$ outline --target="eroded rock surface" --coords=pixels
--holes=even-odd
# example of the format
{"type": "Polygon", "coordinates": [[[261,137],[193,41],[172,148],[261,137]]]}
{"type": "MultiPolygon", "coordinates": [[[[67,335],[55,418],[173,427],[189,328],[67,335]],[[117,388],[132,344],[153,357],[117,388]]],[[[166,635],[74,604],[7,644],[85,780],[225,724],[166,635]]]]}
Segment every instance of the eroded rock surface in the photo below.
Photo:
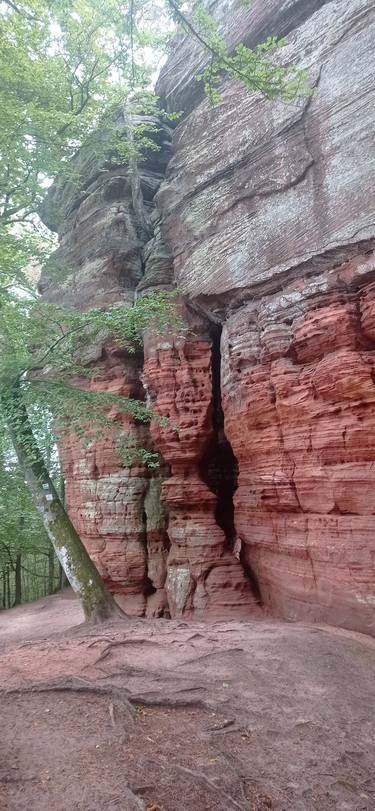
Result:
{"type": "Polygon", "coordinates": [[[171,546],[168,558],[167,593],[172,616],[191,615],[209,617],[229,616],[233,613],[246,616],[256,602],[250,582],[234,552],[233,545],[234,540],[220,523],[217,512],[218,496],[208,464],[210,449],[216,450],[220,440],[215,431],[215,419],[212,385],[212,343],[208,336],[203,340],[194,340],[190,337],[146,342],[144,377],[154,413],[169,419],[167,427],[154,422],[152,436],[164,459],[171,467],[172,476],[162,483],[162,499],[169,511],[168,533],[171,546]]]}
{"type": "MultiPolygon", "coordinates": [[[[111,408],[110,416],[117,424],[116,435],[108,433],[84,443],[73,433],[61,441],[62,460],[66,484],[66,498],[71,518],[104,580],[126,612],[135,615],[161,616],[168,607],[165,589],[167,556],[169,545],[166,513],[160,499],[161,485],[167,471],[162,464],[154,474],[142,462],[124,463],[119,451],[119,422],[130,442],[143,448],[152,447],[148,426],[137,423],[116,406],[111,408]]],[[[97,374],[90,380],[90,388],[96,391],[105,390],[125,397],[142,398],[143,392],[140,380],[143,359],[130,356],[111,345],[105,345],[100,362],[96,364],[97,374]]]]}
{"type": "Polygon", "coordinates": [[[283,615],[292,618],[316,619],[374,632],[374,543],[375,513],[372,497],[374,466],[375,397],[374,378],[375,354],[368,328],[374,313],[374,284],[352,291],[346,286],[356,270],[374,267],[373,256],[362,254],[346,264],[315,278],[313,283],[301,278],[280,292],[243,306],[227,320],[223,333],[223,385],[226,432],[239,462],[239,486],[235,496],[236,527],[244,545],[245,555],[256,575],[264,602],[283,615]]]}
{"type": "MultiPolygon", "coordinates": [[[[104,579],[124,609],[130,614],[160,616],[168,610],[165,588],[166,564],[169,542],[166,530],[167,516],[160,499],[161,483],[167,472],[163,463],[155,473],[138,461],[126,466],[119,452],[119,440],[109,431],[107,435],[91,438],[88,446],[72,434],[61,441],[67,505],[72,520],[104,579]]],[[[74,167],[81,183],[57,180],[48,194],[44,215],[47,225],[58,231],[60,245],[42,276],[40,288],[46,300],[84,309],[118,302],[130,307],[144,271],[143,247],[147,238],[133,208],[131,184],[128,168],[109,164],[104,153],[99,160],[88,148],[77,155],[74,167]]],[[[95,366],[92,379],[79,383],[96,391],[105,390],[117,395],[144,400],[145,394],[141,381],[143,358],[142,353],[130,354],[115,345],[106,335],[95,344],[85,349],[81,361],[95,366]]],[[[162,178],[169,155],[170,133],[164,125],[151,119],[150,124],[158,123],[158,130],[152,134],[161,149],[148,153],[139,169],[146,223],[152,232],[151,220],[154,212],[153,198],[162,178]]],[[[140,424],[113,406],[110,417],[122,425],[131,443],[154,451],[148,426],[140,424]]],[[[150,272],[157,262],[155,249],[154,258],[149,264],[150,272]]]]}
{"type": "MultiPolygon", "coordinates": [[[[375,412],[373,306],[374,253],[374,103],[373,48],[375,29],[375,5],[367,0],[355,0],[349,4],[339,3],[254,3],[242,14],[236,2],[228,26],[228,42],[233,46],[241,39],[251,45],[258,32],[290,35],[282,58],[306,66],[314,92],[293,106],[268,101],[248,92],[237,82],[223,82],[223,101],[213,109],[194,93],[184,54],[186,39],[167,64],[158,88],[171,105],[195,107],[176,130],[166,179],[157,195],[163,234],[173,257],[176,283],[192,298],[223,321],[221,369],[225,430],[239,465],[238,488],[234,497],[234,518],[243,564],[248,563],[260,589],[263,602],[285,617],[318,619],[371,632],[375,631],[374,508],[372,504],[375,412]]],[[[223,26],[223,4],[213,5],[219,24],[223,26]]]]}
{"type": "MultiPolygon", "coordinates": [[[[289,45],[281,51],[283,60],[307,67],[313,94],[292,104],[270,101],[250,93],[238,82],[225,82],[222,88],[223,101],[213,108],[206,99],[178,126],[174,140],[173,156],[168,166],[167,182],[162,185],[157,197],[163,220],[163,233],[173,253],[176,282],[192,297],[226,294],[249,288],[252,295],[267,283],[275,287],[285,282],[291,271],[310,260],[313,269],[326,252],[373,236],[375,219],[372,176],[375,170],[373,49],[375,26],[375,7],[369,0],[354,0],[350,3],[327,2],[289,35],[289,45]]],[[[251,3],[251,9],[263,7],[263,2],[251,3]]]]}
{"type": "MultiPolygon", "coordinates": [[[[125,170],[96,178],[82,201],[67,209],[60,248],[73,257],[75,294],[82,306],[116,300],[131,301],[137,284],[139,291],[175,285],[182,291],[193,332],[182,337],[168,335],[146,341],[144,369],[136,369],[137,386],[141,379],[156,412],[171,419],[167,427],[154,422],[151,439],[165,460],[157,510],[169,512],[167,535],[157,535],[155,559],[145,543],[140,510],[153,478],[138,470],[128,471],[106,459],[107,448],[97,445],[96,464],[101,473],[97,482],[87,457],[82,474],[69,462],[71,513],[87,541],[113,588],[137,595],[144,613],[149,581],[175,614],[210,616],[254,611],[255,596],[282,617],[323,621],[370,633],[375,631],[375,564],[373,484],[375,453],[375,199],[374,78],[375,4],[370,1],[253,0],[248,10],[238,0],[219,2],[209,5],[232,49],[241,40],[252,46],[269,35],[289,36],[279,59],[307,67],[313,94],[289,105],[250,94],[237,82],[223,81],[223,99],[214,109],[203,97],[194,76],[207,59],[189,39],[180,37],[156,88],[171,110],[186,110],[173,135],[171,160],[162,148],[157,168],[146,162],[152,181],[144,181],[146,213],[156,203],[153,239],[143,246],[130,204],[125,170]],[[104,547],[98,527],[105,513],[108,528],[104,547]],[[118,486],[123,494],[119,517],[114,506],[118,486]],[[82,514],[88,504],[94,513],[91,525],[82,514]],[[95,500],[79,494],[95,487],[95,500]],[[96,248],[90,243],[95,226],[96,248]]],[[[130,360],[120,359],[116,377],[126,387],[132,374],[130,360]]],[[[60,295],[59,282],[51,281],[48,296],[60,295]]],[[[72,281],[64,282],[64,296],[72,296],[72,281]]],[[[104,357],[111,382],[111,361],[104,357]]]]}

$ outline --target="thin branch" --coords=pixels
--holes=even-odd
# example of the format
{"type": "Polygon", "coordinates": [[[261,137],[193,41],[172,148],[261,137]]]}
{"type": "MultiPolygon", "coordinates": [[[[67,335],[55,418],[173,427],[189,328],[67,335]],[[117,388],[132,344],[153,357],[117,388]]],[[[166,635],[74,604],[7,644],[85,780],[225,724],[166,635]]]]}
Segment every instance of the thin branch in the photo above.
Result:
{"type": "Polygon", "coordinates": [[[31,21],[37,21],[38,18],[34,16],[30,13],[16,5],[12,0],[4,0],[5,4],[18,14],[22,16],[31,21]]]}
{"type": "Polygon", "coordinates": [[[85,325],[80,324],[80,325],[68,331],[61,336],[49,347],[43,356],[39,359],[38,363],[30,367],[24,368],[19,374],[17,378],[19,381],[26,373],[36,371],[41,368],[41,366],[49,355],[56,347],[73,334],[77,332],[82,330],[85,325]]]}
{"type": "Polygon", "coordinates": [[[135,73],[134,50],[134,0],[130,0],[130,33],[131,55],[131,84],[134,88],[135,80],[135,73]]]}
{"type": "MultiPolygon", "coordinates": [[[[243,80],[247,82],[249,81],[249,77],[237,68],[236,66],[229,62],[228,58],[215,49],[200,33],[184,14],[182,12],[174,0],[166,0],[168,5],[171,7],[179,20],[202,45],[209,52],[225,66],[243,80]]],[[[254,88],[267,97],[267,93],[253,76],[251,80],[253,82],[254,88]]]]}

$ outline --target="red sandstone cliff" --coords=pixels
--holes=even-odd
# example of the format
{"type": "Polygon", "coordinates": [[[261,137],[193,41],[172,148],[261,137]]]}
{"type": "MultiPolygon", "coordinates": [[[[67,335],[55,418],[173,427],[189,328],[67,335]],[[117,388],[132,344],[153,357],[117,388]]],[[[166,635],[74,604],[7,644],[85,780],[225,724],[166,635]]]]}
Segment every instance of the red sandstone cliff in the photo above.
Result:
{"type": "Polygon", "coordinates": [[[68,200],[60,250],[74,268],[67,282],[51,276],[48,296],[76,296],[81,305],[131,298],[137,285],[142,290],[175,283],[184,291],[187,319],[193,328],[190,337],[163,336],[146,342],[144,365],[122,355],[116,360],[101,349],[108,385],[124,391],[143,386],[156,412],[171,418],[167,429],[153,424],[148,440],[158,448],[166,465],[156,477],[143,470],[122,468],[108,438],[78,460],[73,448],[66,466],[72,515],[113,590],[123,594],[136,612],[217,616],[254,611],[255,599],[285,618],[323,621],[367,632],[375,631],[375,508],[371,494],[375,456],[375,223],[374,77],[375,7],[369,0],[336,1],[312,0],[253,2],[249,10],[236,0],[229,5],[218,2],[213,8],[232,45],[241,40],[253,45],[269,34],[289,36],[281,58],[306,66],[313,89],[312,96],[291,105],[264,100],[233,81],[223,83],[223,101],[214,109],[201,97],[194,75],[204,56],[183,36],[164,69],[157,90],[169,107],[187,112],[173,133],[171,160],[166,149],[148,158],[142,170],[147,213],[153,208],[154,239],[144,247],[140,241],[126,183],[126,169],[93,178],[80,202],[68,200]],[[152,500],[152,519],[147,520],[147,499],[152,500]]]}

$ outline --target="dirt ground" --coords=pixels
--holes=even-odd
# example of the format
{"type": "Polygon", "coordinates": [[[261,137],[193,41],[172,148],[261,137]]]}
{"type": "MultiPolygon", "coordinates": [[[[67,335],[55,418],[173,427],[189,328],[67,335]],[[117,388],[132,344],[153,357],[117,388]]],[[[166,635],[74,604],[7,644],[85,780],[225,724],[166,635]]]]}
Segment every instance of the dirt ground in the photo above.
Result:
{"type": "Polygon", "coordinates": [[[69,592],[0,614],[0,811],[242,811],[329,811],[375,811],[375,641],[362,635],[324,627],[282,622],[266,617],[249,622],[191,623],[162,620],[131,620],[89,629],[83,625],[79,606],[69,592]]]}

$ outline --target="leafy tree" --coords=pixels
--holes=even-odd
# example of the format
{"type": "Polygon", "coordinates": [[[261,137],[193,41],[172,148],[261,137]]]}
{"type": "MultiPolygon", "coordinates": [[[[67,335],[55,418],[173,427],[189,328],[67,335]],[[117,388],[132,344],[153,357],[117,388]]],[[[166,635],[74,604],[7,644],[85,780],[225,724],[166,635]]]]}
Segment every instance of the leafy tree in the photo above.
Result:
{"type": "MultiPolygon", "coordinates": [[[[177,321],[172,297],[166,293],[154,294],[139,300],[134,307],[112,306],[105,311],[92,310],[87,313],[72,312],[31,298],[22,298],[8,292],[2,298],[0,333],[0,399],[2,427],[9,435],[45,530],[72,586],[79,596],[87,619],[99,621],[120,613],[97,572],[67,514],[49,472],[30,414],[51,413],[59,425],[61,434],[66,424],[82,438],[104,430],[118,433],[121,440],[122,425],[111,420],[110,409],[114,405],[142,422],[149,420],[151,415],[145,404],[139,401],[107,393],[98,393],[85,386],[85,380],[99,371],[80,365],[79,359],[83,349],[93,341],[111,336],[131,352],[147,327],[162,330],[177,321]],[[71,382],[72,374],[82,381],[81,388],[71,382]]],[[[154,455],[147,450],[135,449],[149,465],[155,464],[154,455]]]]}
{"type": "Polygon", "coordinates": [[[206,94],[213,104],[221,101],[221,95],[218,89],[224,75],[242,82],[250,93],[256,91],[270,99],[279,98],[287,102],[293,101],[300,95],[309,95],[311,91],[307,79],[305,71],[296,65],[283,66],[278,59],[278,53],[287,43],[286,38],[270,37],[253,50],[241,43],[231,53],[224,38],[219,32],[214,20],[205,7],[199,4],[195,5],[192,14],[188,17],[181,9],[182,3],[177,0],[166,0],[167,5],[178,24],[191,36],[200,43],[203,50],[207,52],[210,58],[208,67],[196,79],[203,81],[206,94]]]}

